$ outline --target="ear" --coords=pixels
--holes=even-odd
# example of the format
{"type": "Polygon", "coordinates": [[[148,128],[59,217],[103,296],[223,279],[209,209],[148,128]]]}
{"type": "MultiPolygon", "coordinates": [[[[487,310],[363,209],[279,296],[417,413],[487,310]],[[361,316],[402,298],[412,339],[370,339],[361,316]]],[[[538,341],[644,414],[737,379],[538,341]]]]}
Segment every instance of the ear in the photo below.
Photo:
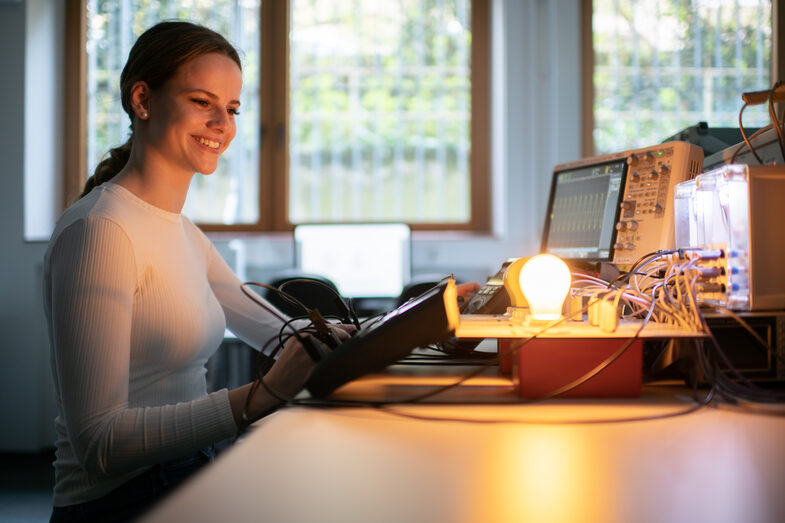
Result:
{"type": "Polygon", "coordinates": [[[138,81],[132,86],[130,99],[132,108],[136,115],[141,120],[146,120],[149,116],[149,105],[150,89],[146,82],[142,81],[138,81]]]}

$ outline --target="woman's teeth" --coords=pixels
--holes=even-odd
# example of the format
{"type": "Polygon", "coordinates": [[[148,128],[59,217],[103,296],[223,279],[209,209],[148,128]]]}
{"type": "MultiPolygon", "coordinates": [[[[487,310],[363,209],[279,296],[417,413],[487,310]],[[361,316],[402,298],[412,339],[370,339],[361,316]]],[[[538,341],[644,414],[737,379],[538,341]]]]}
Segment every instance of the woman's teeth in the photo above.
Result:
{"type": "Polygon", "coordinates": [[[209,140],[201,137],[197,137],[196,140],[200,143],[204,145],[213,149],[218,149],[220,145],[220,143],[215,141],[209,140]]]}

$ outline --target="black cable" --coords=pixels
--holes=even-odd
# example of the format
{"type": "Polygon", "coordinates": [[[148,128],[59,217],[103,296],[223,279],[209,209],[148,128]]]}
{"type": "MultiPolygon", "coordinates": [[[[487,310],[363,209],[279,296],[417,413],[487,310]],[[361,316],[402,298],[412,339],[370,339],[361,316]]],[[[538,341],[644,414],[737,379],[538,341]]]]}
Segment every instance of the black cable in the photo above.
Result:
{"type": "MultiPolygon", "coordinates": [[[[739,129],[745,144],[746,144],[750,151],[762,166],[763,162],[748,138],[743,126],[742,119],[742,115],[745,108],[749,105],[746,103],[744,103],[741,108],[739,112],[739,129]]],[[[734,157],[735,159],[736,154],[735,152],[734,157]]]]}
{"type": "MultiPolygon", "coordinates": [[[[269,285],[255,282],[244,282],[241,287],[242,291],[255,302],[281,321],[282,325],[276,337],[272,338],[263,344],[262,351],[266,350],[272,341],[277,338],[278,342],[268,357],[263,361],[257,361],[256,370],[256,378],[252,383],[245,400],[241,422],[235,437],[235,441],[244,432],[252,421],[247,418],[247,412],[259,387],[263,387],[271,396],[279,400],[279,404],[263,413],[262,417],[276,410],[287,403],[285,396],[272,390],[263,378],[273,365],[277,355],[293,335],[307,351],[311,348],[309,354],[316,362],[319,358],[318,350],[313,348],[313,338],[302,334],[315,326],[309,317],[309,325],[298,330],[291,324],[303,318],[286,318],[276,309],[270,305],[256,293],[249,290],[248,286],[253,285],[269,289],[279,293],[286,298],[291,300],[295,303],[300,303],[297,299],[281,290],[269,285]],[[287,329],[292,333],[288,336],[284,335],[287,329]]],[[[300,304],[307,312],[311,312],[304,305],[300,304]]]]}
{"type": "Polygon", "coordinates": [[[698,360],[699,367],[706,381],[716,387],[718,392],[728,401],[737,402],[741,401],[759,403],[785,402],[785,394],[780,394],[770,391],[764,390],[746,377],[733,365],[710,330],[704,326],[711,344],[701,343],[697,340],[695,353],[698,360]],[[721,367],[721,362],[726,368],[721,367]]]}
{"type": "MultiPolygon", "coordinates": [[[[400,400],[343,400],[332,398],[315,400],[311,398],[291,401],[294,404],[308,406],[357,406],[380,407],[385,405],[418,403],[423,400],[455,388],[472,378],[477,376],[492,366],[498,365],[502,359],[516,354],[519,349],[548,330],[561,324],[575,316],[581,315],[588,310],[589,305],[582,309],[547,325],[538,332],[481,365],[472,371],[465,374],[452,383],[434,388],[425,393],[400,400]]],[[[566,389],[559,393],[567,392],[566,389]]],[[[605,366],[611,363],[607,362],[605,366]]]]}
{"type": "Polygon", "coordinates": [[[321,281],[307,278],[294,278],[283,283],[277,289],[283,293],[283,297],[288,300],[294,300],[295,304],[302,307],[307,314],[310,310],[298,300],[292,296],[284,292],[284,287],[294,283],[305,283],[314,284],[323,288],[330,292],[333,296],[336,303],[340,305],[343,310],[346,317],[344,321],[353,324],[359,330],[361,330],[361,324],[353,307],[346,303],[346,302],[339,292],[329,285],[321,281]]]}
{"type": "MultiPolygon", "coordinates": [[[[249,290],[248,286],[252,285],[273,290],[282,294],[280,295],[285,295],[286,293],[272,286],[266,284],[255,282],[244,282],[241,287],[244,293],[250,298],[282,322],[286,326],[290,327],[294,335],[301,343],[303,339],[297,330],[291,324],[291,320],[286,318],[276,309],[267,303],[256,293],[249,290]]],[[[296,298],[290,296],[288,297],[297,302],[296,298]]]]}
{"type": "Polygon", "coordinates": [[[401,412],[388,407],[379,410],[391,415],[424,421],[472,423],[473,424],[517,424],[558,425],[591,425],[617,423],[626,423],[658,420],[683,416],[690,414],[707,406],[712,402],[715,392],[712,387],[703,399],[685,409],[674,412],[641,416],[600,419],[561,419],[557,420],[544,418],[540,419],[494,418],[472,418],[427,416],[401,412]]]}
{"type": "Polygon", "coordinates": [[[737,158],[737,157],[744,148],[748,147],[747,142],[751,143],[753,139],[757,138],[759,136],[773,127],[769,124],[756,130],[753,134],[749,136],[748,140],[741,142],[734,152],[730,159],[727,163],[735,163],[737,158]]]}
{"type": "Polygon", "coordinates": [[[768,100],[768,108],[770,119],[778,137],[778,142],[782,155],[783,159],[785,159],[785,132],[779,122],[774,108],[775,94],[776,90],[782,85],[782,81],[777,81],[771,89],[768,100]]]}
{"type": "MultiPolygon", "coordinates": [[[[285,322],[277,335],[267,340],[262,346],[262,350],[257,354],[256,371],[256,377],[252,382],[244,403],[241,420],[233,441],[237,441],[245,432],[253,421],[247,418],[247,413],[260,385],[267,386],[263,381],[262,376],[268,372],[274,363],[275,358],[285,344],[291,336],[283,338],[282,333],[287,326],[291,327],[290,322],[285,322]],[[278,342],[268,356],[264,353],[272,342],[278,339],[278,342]],[[266,360],[260,361],[263,356],[266,360]]],[[[281,405],[276,405],[274,408],[262,413],[260,418],[265,416],[276,409],[281,405]]]]}
{"type": "Polygon", "coordinates": [[[764,353],[773,358],[774,356],[774,351],[770,344],[763,339],[743,318],[729,309],[718,305],[706,304],[714,309],[724,313],[732,318],[743,328],[759,343],[760,347],[757,347],[764,349],[764,353]]]}
{"type": "MultiPolygon", "coordinates": [[[[720,367],[719,360],[732,369],[729,361],[706,327],[706,331],[714,346],[714,350],[710,351],[709,347],[696,341],[696,360],[703,375],[712,386],[705,398],[686,410],[659,415],[599,420],[478,420],[455,418],[439,418],[395,412],[389,407],[416,404],[460,385],[483,372],[492,365],[497,365],[503,358],[512,356],[526,344],[567,319],[567,317],[550,324],[534,335],[522,341],[448,385],[437,387],[425,393],[398,400],[358,400],[334,398],[319,399],[311,398],[299,399],[281,394],[273,390],[260,378],[260,384],[269,394],[277,399],[285,406],[326,407],[364,407],[377,408],[394,415],[434,421],[459,421],[481,423],[605,423],[658,419],[688,414],[711,403],[717,394],[732,401],[759,401],[763,398],[769,400],[776,396],[768,395],[749,381],[737,371],[734,375],[740,383],[730,379],[720,367]]],[[[558,396],[576,388],[601,372],[619,358],[639,337],[641,332],[652,316],[656,307],[656,300],[652,300],[649,310],[637,331],[626,343],[602,362],[579,378],[542,397],[528,399],[525,403],[533,403],[558,396]]],[[[629,272],[617,278],[613,282],[628,280],[635,273],[635,269],[656,257],[677,252],[660,250],[648,254],[637,260],[629,272]]],[[[448,360],[441,355],[418,355],[402,360],[399,364],[415,363],[422,364],[428,363],[443,365],[448,360]]],[[[665,283],[672,289],[665,294],[674,292],[676,282],[670,280],[665,283]]],[[[574,314],[583,314],[589,306],[574,314]]],[[[471,404],[488,404],[484,402],[471,404]]]]}

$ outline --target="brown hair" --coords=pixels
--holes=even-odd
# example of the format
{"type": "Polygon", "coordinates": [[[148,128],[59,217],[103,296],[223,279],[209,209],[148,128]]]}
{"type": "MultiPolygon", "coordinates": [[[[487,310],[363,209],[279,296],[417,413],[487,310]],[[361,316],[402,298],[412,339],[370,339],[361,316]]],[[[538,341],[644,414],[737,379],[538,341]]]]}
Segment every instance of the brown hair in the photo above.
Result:
{"type": "Polygon", "coordinates": [[[131,133],[126,143],[118,147],[109,150],[106,157],[99,163],[93,174],[86,182],[80,198],[89,193],[92,188],[114,177],[125,165],[129,158],[134,136],[134,126],[133,121],[135,114],[131,105],[131,89],[138,81],[144,81],[152,91],[159,88],[172,77],[179,67],[200,56],[211,53],[223,54],[231,59],[242,69],[241,61],[237,50],[220,34],[206,27],[185,21],[168,21],[156,24],[143,33],[134,43],[120,77],[120,86],[122,107],[131,119],[131,133]]]}

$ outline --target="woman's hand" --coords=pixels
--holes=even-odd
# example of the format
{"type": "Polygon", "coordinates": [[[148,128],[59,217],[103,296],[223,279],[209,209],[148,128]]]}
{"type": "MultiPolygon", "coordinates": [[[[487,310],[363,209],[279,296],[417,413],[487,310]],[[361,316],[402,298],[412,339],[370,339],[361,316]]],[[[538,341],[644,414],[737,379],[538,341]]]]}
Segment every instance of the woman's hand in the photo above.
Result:
{"type": "MultiPolygon", "coordinates": [[[[276,361],[263,378],[266,387],[257,382],[248,384],[229,391],[229,397],[235,422],[241,428],[275,410],[282,403],[282,399],[293,398],[303,387],[310,373],[317,363],[310,356],[303,345],[296,337],[292,337],[287,342],[276,361]]],[[[313,336],[311,342],[323,352],[329,351],[329,347],[313,336]]],[[[340,337],[347,334],[335,333],[340,337]]]]}
{"type": "MultiPolygon", "coordinates": [[[[292,337],[287,342],[276,361],[263,379],[268,388],[275,394],[285,398],[291,398],[301,391],[310,373],[318,362],[313,360],[303,345],[296,337],[292,337]]],[[[269,393],[264,389],[257,392],[254,396],[254,401],[249,406],[247,416],[252,419],[256,419],[260,414],[268,410],[279,399],[270,397],[269,393]]],[[[341,342],[347,340],[356,329],[355,325],[335,324],[327,325],[341,342]]],[[[320,352],[325,353],[330,350],[329,346],[313,336],[306,334],[304,336],[309,336],[320,352]]]]}
{"type": "Polygon", "coordinates": [[[328,324],[328,326],[338,337],[341,342],[346,340],[357,330],[355,325],[349,324],[328,324]]]}
{"type": "Polygon", "coordinates": [[[460,309],[463,309],[464,305],[481,289],[481,285],[477,282],[471,282],[467,283],[456,285],[456,289],[458,298],[458,304],[460,309]]]}
{"type": "MultiPolygon", "coordinates": [[[[302,389],[310,373],[317,363],[309,354],[300,341],[292,336],[287,342],[276,361],[264,377],[264,381],[272,391],[286,397],[293,397],[302,389]]],[[[312,343],[324,353],[330,350],[326,344],[310,335],[312,343]]]]}

